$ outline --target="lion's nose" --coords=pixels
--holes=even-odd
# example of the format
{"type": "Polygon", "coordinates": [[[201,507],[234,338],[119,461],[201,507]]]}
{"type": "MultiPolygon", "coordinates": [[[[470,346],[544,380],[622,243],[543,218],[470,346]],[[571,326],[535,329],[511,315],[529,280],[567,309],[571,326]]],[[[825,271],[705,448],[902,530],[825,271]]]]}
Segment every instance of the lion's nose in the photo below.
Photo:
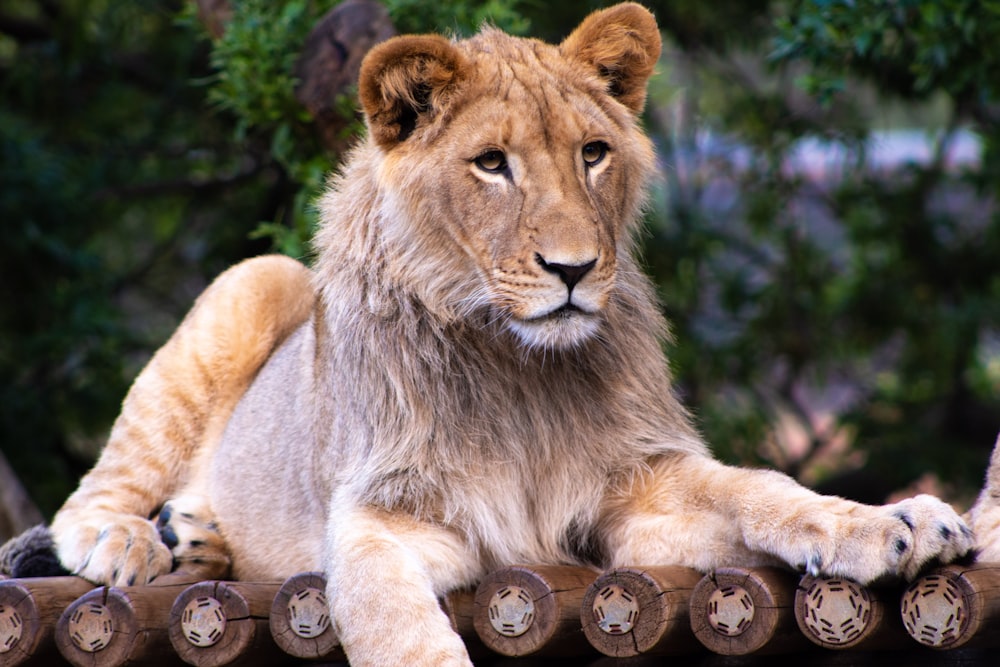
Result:
{"type": "Polygon", "coordinates": [[[558,276],[570,290],[596,265],[596,259],[580,264],[566,264],[555,262],[548,262],[540,254],[536,254],[536,260],[543,269],[558,276]]]}

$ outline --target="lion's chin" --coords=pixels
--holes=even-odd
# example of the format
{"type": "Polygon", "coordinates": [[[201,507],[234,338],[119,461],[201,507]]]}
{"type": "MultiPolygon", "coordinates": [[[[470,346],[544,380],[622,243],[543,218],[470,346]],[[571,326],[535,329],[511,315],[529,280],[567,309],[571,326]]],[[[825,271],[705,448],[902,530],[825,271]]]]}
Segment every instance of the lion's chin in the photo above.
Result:
{"type": "Polygon", "coordinates": [[[562,308],[545,316],[529,319],[509,319],[508,325],[525,347],[545,350],[570,349],[578,346],[595,336],[600,326],[600,319],[596,315],[582,311],[575,308],[562,308]]]}

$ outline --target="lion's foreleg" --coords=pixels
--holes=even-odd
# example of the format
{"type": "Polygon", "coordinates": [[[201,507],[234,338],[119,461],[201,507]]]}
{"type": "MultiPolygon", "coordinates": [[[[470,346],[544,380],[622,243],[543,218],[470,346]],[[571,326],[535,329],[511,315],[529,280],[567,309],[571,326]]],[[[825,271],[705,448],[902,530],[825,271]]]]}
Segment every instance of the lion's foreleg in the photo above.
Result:
{"type": "Polygon", "coordinates": [[[610,499],[605,525],[614,564],[639,563],[677,563],[705,570],[728,565],[754,565],[776,560],[818,575],[842,576],[866,583],[884,575],[914,576],[923,565],[936,558],[948,562],[971,548],[971,533],[952,508],[932,497],[921,496],[886,506],[868,506],[838,498],[816,494],[785,475],[772,471],[729,467],[703,456],[679,454],[653,462],[650,472],[641,474],[610,499]]]}
{"type": "Polygon", "coordinates": [[[438,602],[438,597],[451,589],[472,583],[479,575],[476,557],[457,533],[410,517],[372,508],[356,508],[345,510],[338,508],[330,522],[326,564],[332,615],[351,664],[360,667],[378,667],[384,665],[406,665],[410,667],[467,667],[471,665],[462,640],[452,629],[438,602]]]}
{"type": "Polygon", "coordinates": [[[149,516],[186,485],[202,487],[194,462],[207,460],[203,448],[214,446],[238,400],[275,347],[310,315],[314,298],[307,268],[289,258],[269,257],[246,261],[222,274],[199,299],[173,336],[154,356],[132,385],[101,457],[54,518],[52,528],[59,556],[66,568],[95,582],[124,585],[146,582],[171,568],[172,554],[162,542],[149,516]]]}

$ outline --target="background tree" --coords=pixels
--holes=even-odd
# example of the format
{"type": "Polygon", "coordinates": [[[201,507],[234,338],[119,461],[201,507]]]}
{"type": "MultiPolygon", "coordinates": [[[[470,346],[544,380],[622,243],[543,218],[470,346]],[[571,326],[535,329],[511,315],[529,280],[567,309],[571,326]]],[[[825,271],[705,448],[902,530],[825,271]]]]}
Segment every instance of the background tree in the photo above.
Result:
{"type": "MultiPolygon", "coordinates": [[[[666,36],[666,51],[645,121],[657,142],[663,169],[652,202],[645,254],[678,338],[670,351],[682,390],[713,445],[726,460],[774,464],[810,483],[873,501],[933,471],[959,500],[977,488],[1000,418],[1000,231],[996,218],[1000,181],[995,80],[1000,15],[994,3],[969,0],[737,2],[651,1],[666,36]],[[900,142],[927,155],[885,156],[900,142]]],[[[316,217],[310,205],[357,125],[351,90],[339,88],[318,105],[304,100],[311,32],[319,29],[335,0],[204,0],[199,3],[92,0],[8,0],[0,12],[0,207],[6,235],[0,250],[0,450],[46,514],[52,513],[94,459],[131,379],[213,276],[239,258],[274,249],[308,260],[307,237],[316,217]]],[[[411,0],[386,0],[387,14],[399,32],[448,31],[466,35],[487,19],[512,32],[559,40],[597,3],[447,0],[429,5],[411,0]]]]}

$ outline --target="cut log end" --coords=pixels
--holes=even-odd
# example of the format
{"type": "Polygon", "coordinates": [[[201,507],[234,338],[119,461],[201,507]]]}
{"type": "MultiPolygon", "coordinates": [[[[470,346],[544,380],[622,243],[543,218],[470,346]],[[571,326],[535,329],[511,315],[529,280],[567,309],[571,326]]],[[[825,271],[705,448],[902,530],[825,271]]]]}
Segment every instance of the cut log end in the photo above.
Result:
{"type": "Polygon", "coordinates": [[[586,568],[578,567],[534,567],[513,566],[493,572],[482,581],[476,591],[474,625],[476,633],[485,645],[494,652],[514,657],[566,649],[586,647],[580,626],[580,607],[588,587],[596,578],[596,573],[586,568]]]}
{"type": "Polygon", "coordinates": [[[744,634],[753,624],[756,614],[756,606],[753,598],[744,587],[737,585],[725,585],[714,589],[709,596],[707,606],[707,619],[710,627],[717,633],[726,637],[736,637],[744,634]]]}
{"type": "Polygon", "coordinates": [[[277,655],[278,650],[267,628],[267,616],[278,588],[277,584],[207,581],[190,586],[177,596],[170,610],[169,633],[170,641],[178,656],[187,663],[201,667],[218,667],[277,655]]]}
{"type": "Polygon", "coordinates": [[[95,653],[106,649],[111,643],[114,637],[115,627],[114,615],[106,605],[95,601],[78,605],[67,621],[67,632],[70,639],[77,649],[86,653],[95,653]]]}
{"type": "Polygon", "coordinates": [[[328,601],[325,593],[327,584],[325,576],[318,572],[307,572],[292,576],[283,583],[274,597],[269,617],[271,635],[277,644],[286,654],[305,659],[342,659],[344,655],[330,619],[328,601]]]}
{"type": "Polygon", "coordinates": [[[213,597],[203,596],[192,599],[184,606],[180,616],[180,628],[182,636],[189,643],[198,648],[207,648],[216,644],[224,636],[227,625],[227,617],[220,602],[213,597]]]}
{"type": "Polygon", "coordinates": [[[6,654],[13,650],[22,637],[24,629],[24,619],[14,606],[0,604],[0,654],[6,654]]]}
{"type": "Polygon", "coordinates": [[[517,586],[503,586],[494,592],[489,601],[488,608],[488,617],[490,624],[495,632],[506,637],[519,637],[525,634],[533,625],[535,618],[535,606],[531,594],[527,589],[517,586]]]}
{"type": "Polygon", "coordinates": [[[841,579],[815,579],[797,593],[797,600],[802,599],[802,610],[799,616],[803,621],[806,633],[823,645],[840,646],[849,646],[857,643],[871,627],[872,615],[872,600],[866,589],[850,581],[841,579]]]}
{"type": "Polygon", "coordinates": [[[329,606],[324,591],[308,585],[291,596],[286,606],[286,611],[292,632],[302,639],[314,639],[331,629],[329,606]]]}
{"type": "Polygon", "coordinates": [[[140,620],[137,616],[129,598],[118,589],[101,587],[86,593],[67,607],[56,625],[55,640],[59,651],[69,663],[78,667],[93,665],[121,665],[128,660],[132,651],[132,643],[140,628],[140,620]]]}
{"type": "Polygon", "coordinates": [[[744,655],[756,653],[781,653],[796,650],[808,644],[797,628],[794,616],[794,593],[798,577],[792,573],[775,568],[724,568],[706,576],[695,586],[690,598],[690,623],[696,637],[709,650],[722,655],[744,655]]]}
{"type": "Polygon", "coordinates": [[[965,644],[972,638],[974,632],[970,632],[973,612],[970,596],[975,593],[969,589],[959,574],[950,571],[942,570],[917,579],[907,588],[902,597],[900,607],[904,626],[908,634],[919,643],[932,648],[941,649],[956,648],[965,644]]]}
{"type": "Polygon", "coordinates": [[[807,639],[821,647],[834,650],[857,649],[865,650],[902,648],[912,643],[904,630],[897,606],[900,590],[896,588],[870,588],[845,579],[812,577],[808,575],[800,580],[795,599],[795,616],[800,630],[807,639]]]}
{"type": "Polygon", "coordinates": [[[16,579],[0,582],[0,666],[13,667],[54,652],[53,630],[55,620],[65,607],[94,586],[80,578],[67,576],[50,578],[16,579]]]}
{"type": "Polygon", "coordinates": [[[616,583],[602,585],[595,593],[593,600],[584,600],[584,611],[589,606],[597,628],[605,634],[614,636],[626,634],[632,631],[639,619],[639,605],[636,594],[616,583]]]}
{"type": "Polygon", "coordinates": [[[645,654],[665,655],[691,653],[699,647],[690,629],[689,614],[689,601],[692,589],[701,580],[701,574],[692,569],[672,566],[658,566],[646,568],[617,568],[602,575],[589,587],[581,608],[581,622],[585,636],[592,646],[602,653],[612,657],[627,657],[645,654]]]}

